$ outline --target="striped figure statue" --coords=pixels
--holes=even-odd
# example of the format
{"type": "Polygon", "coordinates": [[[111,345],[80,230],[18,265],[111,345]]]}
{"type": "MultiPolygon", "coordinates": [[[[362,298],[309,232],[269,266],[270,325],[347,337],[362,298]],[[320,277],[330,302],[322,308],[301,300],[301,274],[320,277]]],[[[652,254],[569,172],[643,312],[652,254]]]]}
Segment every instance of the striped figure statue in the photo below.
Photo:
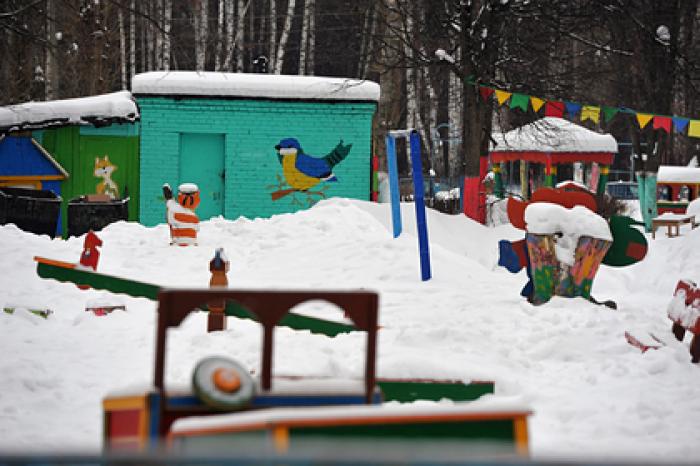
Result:
{"type": "Polygon", "coordinates": [[[184,183],[179,186],[178,191],[177,201],[174,200],[172,190],[169,184],[165,183],[163,186],[163,193],[166,201],[167,215],[167,221],[170,227],[171,241],[171,245],[175,244],[180,246],[197,245],[197,234],[199,230],[199,219],[194,211],[200,202],[200,194],[197,185],[192,183],[184,183]]]}

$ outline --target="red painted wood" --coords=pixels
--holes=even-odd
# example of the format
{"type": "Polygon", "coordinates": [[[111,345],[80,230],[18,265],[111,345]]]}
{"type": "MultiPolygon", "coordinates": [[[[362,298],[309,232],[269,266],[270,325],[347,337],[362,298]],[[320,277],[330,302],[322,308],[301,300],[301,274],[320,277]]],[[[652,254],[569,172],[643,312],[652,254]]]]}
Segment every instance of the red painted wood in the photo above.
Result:
{"type": "Polygon", "coordinates": [[[112,438],[126,436],[135,436],[139,434],[139,423],[141,418],[142,412],[136,408],[132,410],[121,410],[109,412],[108,431],[109,438],[112,438]]]}

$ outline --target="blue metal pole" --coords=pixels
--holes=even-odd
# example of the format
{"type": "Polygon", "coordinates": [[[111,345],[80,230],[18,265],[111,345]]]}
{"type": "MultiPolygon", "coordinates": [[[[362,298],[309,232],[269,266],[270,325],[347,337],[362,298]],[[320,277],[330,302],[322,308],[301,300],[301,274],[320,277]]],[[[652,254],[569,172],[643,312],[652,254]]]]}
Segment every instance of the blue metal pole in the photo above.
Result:
{"type": "Polygon", "coordinates": [[[392,214],[393,234],[394,238],[398,237],[402,232],[402,228],[400,206],[399,177],[396,157],[395,138],[387,135],[386,140],[387,162],[388,162],[389,176],[390,194],[392,214]]]}
{"type": "Polygon", "coordinates": [[[426,212],[424,198],[424,185],[422,172],[421,153],[421,143],[420,136],[417,131],[412,131],[410,135],[410,152],[412,164],[414,191],[414,199],[416,214],[416,222],[419,242],[419,246],[421,273],[421,277],[423,281],[431,279],[431,272],[427,229],[426,212]]]}

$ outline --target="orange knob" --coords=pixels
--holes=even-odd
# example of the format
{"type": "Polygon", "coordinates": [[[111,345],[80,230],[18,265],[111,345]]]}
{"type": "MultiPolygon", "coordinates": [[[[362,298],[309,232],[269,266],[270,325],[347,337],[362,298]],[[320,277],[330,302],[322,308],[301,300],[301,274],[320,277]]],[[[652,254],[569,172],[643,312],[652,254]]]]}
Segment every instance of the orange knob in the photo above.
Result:
{"type": "Polygon", "coordinates": [[[226,368],[217,368],[212,375],[212,381],[217,389],[227,393],[231,393],[235,392],[240,388],[241,384],[240,378],[234,369],[226,368]]]}

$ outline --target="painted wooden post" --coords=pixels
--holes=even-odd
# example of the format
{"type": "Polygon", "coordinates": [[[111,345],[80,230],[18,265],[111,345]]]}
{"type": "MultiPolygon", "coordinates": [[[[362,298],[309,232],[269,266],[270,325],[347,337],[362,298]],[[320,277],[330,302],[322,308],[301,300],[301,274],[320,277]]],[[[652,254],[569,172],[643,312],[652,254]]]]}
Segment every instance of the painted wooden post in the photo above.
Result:
{"type": "Polygon", "coordinates": [[[402,228],[400,208],[400,192],[398,170],[396,157],[395,140],[393,136],[389,135],[386,138],[387,158],[389,173],[390,194],[392,214],[393,234],[394,238],[398,237],[401,234],[402,228]]]}
{"type": "Polygon", "coordinates": [[[602,195],[605,191],[606,186],[609,176],[609,165],[601,165],[600,168],[598,183],[597,188],[597,194],[602,195]]]}
{"type": "MultiPolygon", "coordinates": [[[[210,262],[209,267],[211,274],[209,285],[213,288],[225,288],[229,285],[226,274],[229,270],[229,263],[223,251],[223,248],[217,248],[214,257],[210,262]]],[[[207,303],[209,310],[207,332],[226,330],[227,324],[225,311],[226,305],[225,301],[215,301],[207,303]]]]}
{"type": "Polygon", "coordinates": [[[494,163],[492,168],[494,175],[494,195],[499,199],[504,199],[504,189],[501,171],[501,167],[500,163],[494,163]]]}
{"type": "Polygon", "coordinates": [[[431,272],[427,231],[426,213],[424,199],[424,187],[422,171],[421,152],[421,138],[417,131],[413,130],[410,135],[410,152],[413,169],[414,199],[416,214],[416,219],[419,241],[419,247],[421,271],[421,277],[423,281],[431,279],[431,272]]]}

